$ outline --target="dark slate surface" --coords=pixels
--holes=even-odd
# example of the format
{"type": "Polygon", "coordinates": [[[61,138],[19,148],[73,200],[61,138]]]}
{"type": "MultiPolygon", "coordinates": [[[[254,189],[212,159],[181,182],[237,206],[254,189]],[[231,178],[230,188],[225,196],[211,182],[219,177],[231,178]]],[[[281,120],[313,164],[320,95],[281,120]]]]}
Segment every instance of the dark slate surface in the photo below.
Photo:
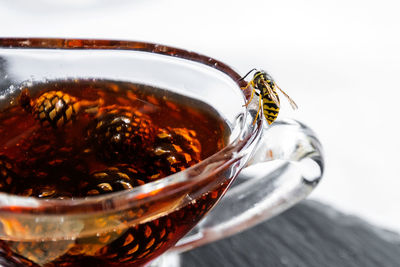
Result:
{"type": "Polygon", "coordinates": [[[282,214],[251,229],[237,235],[196,249],[183,254],[181,266],[198,267],[206,266],[210,267],[219,266],[249,267],[253,266],[300,267],[378,267],[400,267],[400,239],[398,234],[383,230],[373,226],[357,218],[342,214],[329,207],[313,201],[304,201],[298,205],[282,214]]]}

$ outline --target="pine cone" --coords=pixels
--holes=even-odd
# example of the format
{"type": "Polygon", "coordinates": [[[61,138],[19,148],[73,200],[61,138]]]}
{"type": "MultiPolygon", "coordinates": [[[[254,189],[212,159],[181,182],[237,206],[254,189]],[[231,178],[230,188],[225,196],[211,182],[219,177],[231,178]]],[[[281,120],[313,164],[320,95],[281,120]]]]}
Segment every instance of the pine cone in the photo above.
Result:
{"type": "Polygon", "coordinates": [[[101,110],[100,114],[96,120],[89,126],[87,131],[88,141],[96,151],[99,157],[108,160],[121,162],[132,162],[133,159],[137,159],[143,156],[144,148],[149,145],[150,145],[154,136],[154,131],[151,127],[151,121],[149,117],[136,111],[131,111],[126,109],[114,107],[110,109],[108,108],[101,110]]]}
{"type": "Polygon", "coordinates": [[[91,174],[90,179],[84,182],[82,187],[82,191],[84,196],[96,195],[110,193],[133,188],[142,185],[151,181],[151,178],[148,178],[144,172],[133,167],[126,165],[117,165],[117,166],[109,168],[103,171],[98,171],[91,174]]]}
{"type": "Polygon", "coordinates": [[[162,130],[157,134],[154,145],[150,149],[150,153],[152,161],[156,169],[167,175],[181,171],[195,164],[201,160],[200,156],[201,150],[200,142],[196,138],[196,134],[194,131],[183,128],[169,128],[162,130]]]}
{"type": "Polygon", "coordinates": [[[106,258],[110,262],[117,263],[132,264],[146,257],[149,257],[154,252],[158,250],[175,236],[173,234],[176,230],[176,225],[166,216],[144,224],[137,225],[128,229],[122,236],[101,250],[102,257],[106,258]]]}
{"type": "Polygon", "coordinates": [[[76,98],[65,93],[61,91],[50,91],[44,93],[37,99],[33,101],[32,111],[34,115],[43,125],[49,124],[54,128],[58,128],[74,120],[80,108],[80,104],[76,98]]]}

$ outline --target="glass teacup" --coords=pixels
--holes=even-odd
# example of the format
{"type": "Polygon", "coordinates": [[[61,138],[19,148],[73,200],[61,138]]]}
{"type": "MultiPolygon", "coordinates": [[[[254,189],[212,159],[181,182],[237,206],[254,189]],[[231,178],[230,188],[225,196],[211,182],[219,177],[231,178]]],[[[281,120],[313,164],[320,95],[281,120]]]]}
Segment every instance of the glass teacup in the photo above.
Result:
{"type": "MultiPolygon", "coordinates": [[[[57,39],[0,39],[0,80],[2,108],[9,105],[9,96],[21,90],[23,84],[60,79],[103,79],[151,85],[179,94],[203,101],[217,110],[229,128],[228,144],[216,153],[187,169],[153,182],[124,191],[92,197],[58,200],[0,194],[0,261],[5,266],[142,266],[148,264],[168,250],[169,255],[201,245],[238,232],[275,215],[307,196],[318,183],[323,173],[323,160],[320,143],[310,129],[298,122],[290,120],[279,120],[268,126],[261,116],[257,116],[259,101],[255,98],[247,105],[251,89],[241,90],[246,84],[237,73],[228,66],[214,59],[184,50],[148,43],[124,41],[57,39]],[[228,191],[236,177],[237,183],[228,191]],[[219,200],[219,205],[209,213],[219,200]]],[[[163,264],[161,260],[152,264],[163,264]]]]}

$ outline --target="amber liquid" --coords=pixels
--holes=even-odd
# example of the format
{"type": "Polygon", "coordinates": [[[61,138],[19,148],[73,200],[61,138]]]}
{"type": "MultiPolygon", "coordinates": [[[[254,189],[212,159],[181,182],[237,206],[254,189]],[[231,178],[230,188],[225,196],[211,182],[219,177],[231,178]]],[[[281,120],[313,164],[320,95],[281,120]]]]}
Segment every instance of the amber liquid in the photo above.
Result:
{"type": "MultiPolygon", "coordinates": [[[[21,92],[0,114],[0,191],[18,195],[47,199],[64,199],[88,197],[134,188],[188,168],[221,149],[226,144],[227,128],[215,110],[202,102],[175,94],[164,90],[136,84],[98,80],[66,80],[37,84],[21,92]]],[[[0,241],[0,265],[8,266],[140,266],[155,258],[178,241],[214,205],[228,185],[224,183],[185,206],[148,222],[134,225],[126,229],[79,238],[72,241],[30,241],[6,240],[0,241]]]]}

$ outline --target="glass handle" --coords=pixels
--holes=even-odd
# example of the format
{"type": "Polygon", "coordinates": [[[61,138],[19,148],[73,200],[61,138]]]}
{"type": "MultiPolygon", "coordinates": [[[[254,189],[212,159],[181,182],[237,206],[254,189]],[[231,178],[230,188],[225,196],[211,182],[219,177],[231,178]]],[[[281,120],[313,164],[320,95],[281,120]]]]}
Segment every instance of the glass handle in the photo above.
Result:
{"type": "Polygon", "coordinates": [[[294,120],[279,120],[269,126],[265,125],[258,145],[247,166],[242,170],[232,186],[214,209],[189,233],[182,239],[178,243],[172,250],[182,252],[237,233],[257,224],[280,213],[306,197],[316,186],[322,177],[324,168],[324,162],[321,145],[313,131],[302,123],[294,120]]]}

